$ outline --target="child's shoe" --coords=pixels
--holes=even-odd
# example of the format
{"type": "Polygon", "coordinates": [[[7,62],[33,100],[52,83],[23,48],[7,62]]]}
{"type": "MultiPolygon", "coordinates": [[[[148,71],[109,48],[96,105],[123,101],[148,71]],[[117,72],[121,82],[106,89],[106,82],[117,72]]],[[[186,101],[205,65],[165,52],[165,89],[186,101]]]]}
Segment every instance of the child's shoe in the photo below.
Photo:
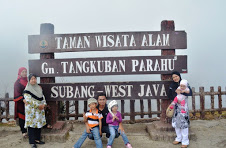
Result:
{"type": "Polygon", "coordinates": [[[132,148],[132,145],[129,143],[127,143],[126,146],[128,148],[132,148]]]}
{"type": "Polygon", "coordinates": [[[112,147],[108,145],[107,148],[111,148],[112,147]]]}

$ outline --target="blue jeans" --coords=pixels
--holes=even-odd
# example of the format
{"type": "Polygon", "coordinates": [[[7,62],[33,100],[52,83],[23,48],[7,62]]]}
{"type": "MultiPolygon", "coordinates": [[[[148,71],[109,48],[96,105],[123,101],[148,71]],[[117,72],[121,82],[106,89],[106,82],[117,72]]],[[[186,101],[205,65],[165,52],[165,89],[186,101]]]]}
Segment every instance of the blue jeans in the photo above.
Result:
{"type": "Polygon", "coordinates": [[[101,139],[99,131],[99,127],[94,127],[93,129],[92,127],[91,133],[87,133],[86,130],[86,128],[84,131],[82,135],[79,139],[74,146],[74,148],[80,148],[87,137],[94,137],[95,142],[96,146],[96,148],[103,148],[101,139]]]}
{"type": "MultiPolygon", "coordinates": [[[[115,130],[118,130],[119,126],[113,126],[109,125],[109,129],[110,133],[109,141],[108,141],[107,145],[112,146],[115,136],[115,130]]],[[[121,131],[120,130],[120,135],[122,136],[125,146],[128,142],[129,144],[129,141],[125,133],[121,131]]]]}

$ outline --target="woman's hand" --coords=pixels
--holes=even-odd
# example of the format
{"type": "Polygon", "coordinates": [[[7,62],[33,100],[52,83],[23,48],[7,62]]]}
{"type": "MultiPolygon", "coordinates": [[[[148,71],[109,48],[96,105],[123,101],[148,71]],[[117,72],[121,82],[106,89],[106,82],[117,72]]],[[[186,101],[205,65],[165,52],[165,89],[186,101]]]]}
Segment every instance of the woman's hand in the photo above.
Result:
{"type": "Polygon", "coordinates": [[[38,109],[41,110],[43,110],[45,106],[46,105],[42,104],[40,105],[39,105],[38,109]]]}
{"type": "Polygon", "coordinates": [[[28,104],[26,100],[24,98],[23,100],[24,104],[27,105],[28,104]]]}

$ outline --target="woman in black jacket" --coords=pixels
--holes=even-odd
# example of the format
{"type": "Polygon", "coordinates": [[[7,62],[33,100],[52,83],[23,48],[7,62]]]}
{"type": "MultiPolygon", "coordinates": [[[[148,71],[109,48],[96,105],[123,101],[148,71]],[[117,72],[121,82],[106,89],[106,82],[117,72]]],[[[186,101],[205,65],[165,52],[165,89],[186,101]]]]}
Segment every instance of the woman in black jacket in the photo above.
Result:
{"type": "Polygon", "coordinates": [[[174,141],[173,144],[177,144],[182,143],[182,148],[186,148],[189,144],[188,134],[188,130],[190,122],[189,119],[188,100],[188,96],[190,96],[192,95],[192,91],[188,83],[188,89],[189,87],[190,91],[189,93],[182,93],[179,91],[181,90],[177,89],[180,85],[180,81],[182,80],[180,73],[176,71],[175,70],[172,74],[172,77],[173,81],[170,86],[169,88],[168,97],[172,102],[177,95],[177,94],[181,94],[180,93],[186,96],[185,103],[185,109],[186,113],[181,113],[181,105],[179,101],[175,106],[174,114],[172,118],[172,125],[175,129],[176,134],[177,136],[174,141]]]}

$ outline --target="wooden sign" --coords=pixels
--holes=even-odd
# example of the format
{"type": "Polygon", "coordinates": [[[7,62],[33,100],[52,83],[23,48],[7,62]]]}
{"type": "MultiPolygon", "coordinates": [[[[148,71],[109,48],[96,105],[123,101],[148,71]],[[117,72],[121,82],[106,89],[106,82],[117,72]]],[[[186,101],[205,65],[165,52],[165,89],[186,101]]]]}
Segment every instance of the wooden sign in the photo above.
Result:
{"type": "Polygon", "coordinates": [[[171,82],[169,81],[147,81],[143,82],[112,82],[90,83],[76,83],[54,84],[40,84],[42,87],[45,96],[47,101],[52,101],[73,100],[86,100],[92,97],[96,97],[99,93],[105,93],[108,99],[122,100],[127,99],[168,99],[167,94],[168,89],[171,82]]]}
{"type": "Polygon", "coordinates": [[[65,59],[53,59],[33,60],[29,60],[29,72],[35,74],[40,77],[54,77],[75,76],[83,76],[106,75],[116,75],[129,74],[127,75],[136,74],[169,74],[176,70],[183,73],[187,73],[187,56],[138,56],[134,57],[119,57],[97,58],[87,58],[65,59]]]}
{"type": "Polygon", "coordinates": [[[187,37],[185,31],[150,31],[146,32],[118,32],[96,33],[92,33],[70,34],[64,34],[42,35],[28,35],[28,43],[29,53],[44,53],[67,52],[90,51],[98,51],[129,50],[144,50],[167,49],[187,49],[187,37]]]}

